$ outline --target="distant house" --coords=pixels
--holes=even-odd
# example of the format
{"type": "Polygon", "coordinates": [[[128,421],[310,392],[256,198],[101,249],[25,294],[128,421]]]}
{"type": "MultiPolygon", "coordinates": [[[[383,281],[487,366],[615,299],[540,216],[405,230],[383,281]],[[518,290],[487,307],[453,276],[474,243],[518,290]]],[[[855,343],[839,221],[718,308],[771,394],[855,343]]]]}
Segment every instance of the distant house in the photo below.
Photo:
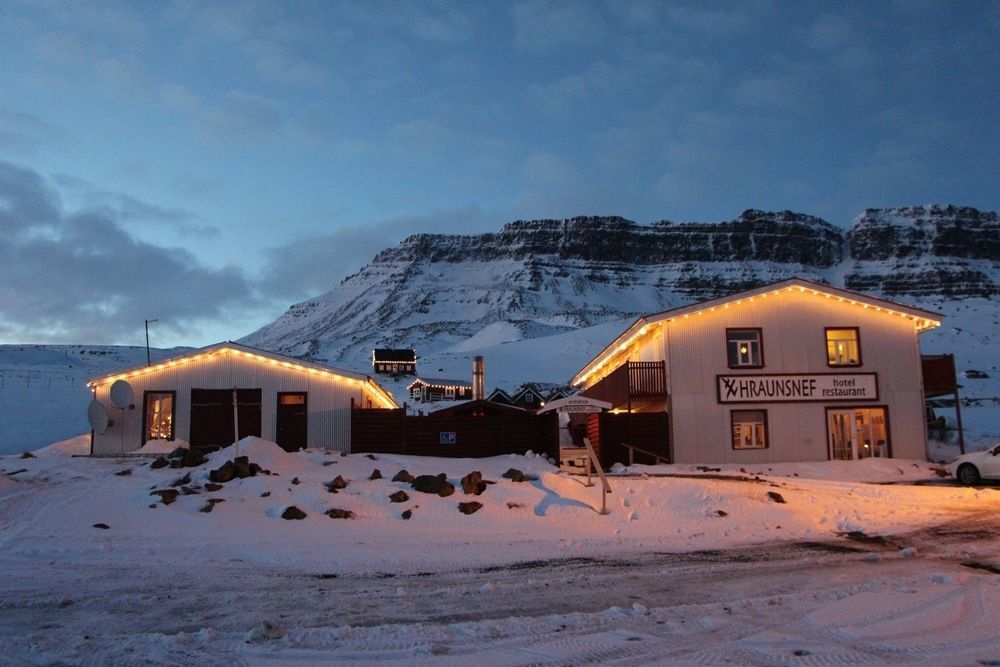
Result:
{"type": "Polygon", "coordinates": [[[545,403],[547,403],[574,395],[577,392],[565,387],[559,387],[549,392],[545,399],[545,403]]]}
{"type": "Polygon", "coordinates": [[[544,405],[544,397],[540,389],[536,386],[532,384],[523,385],[511,398],[511,403],[513,406],[528,410],[536,410],[544,405]]]}
{"type": "Polygon", "coordinates": [[[472,382],[452,379],[432,378],[418,378],[407,387],[411,399],[416,402],[428,402],[462,400],[470,400],[472,396],[472,382]]]}
{"type": "Polygon", "coordinates": [[[416,357],[415,350],[408,349],[374,348],[372,356],[373,371],[378,374],[401,375],[416,375],[416,357]]]}
{"type": "Polygon", "coordinates": [[[510,395],[502,389],[496,388],[487,398],[488,401],[502,405],[512,406],[513,403],[510,395]]]}

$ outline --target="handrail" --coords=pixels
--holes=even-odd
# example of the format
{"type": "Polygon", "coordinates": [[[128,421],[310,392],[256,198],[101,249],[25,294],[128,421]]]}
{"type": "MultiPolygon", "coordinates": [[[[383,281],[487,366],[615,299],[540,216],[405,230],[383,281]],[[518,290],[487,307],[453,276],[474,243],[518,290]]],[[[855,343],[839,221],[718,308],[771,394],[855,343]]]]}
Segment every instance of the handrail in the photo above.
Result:
{"type": "Polygon", "coordinates": [[[586,447],[588,453],[587,470],[589,483],[590,470],[592,462],[596,462],[595,466],[602,484],[602,505],[600,514],[605,515],[609,514],[606,503],[606,495],[611,492],[611,488],[603,469],[590,441],[589,437],[584,437],[583,441],[586,447]]]}
{"type": "Polygon", "coordinates": [[[619,443],[624,447],[628,449],[629,453],[629,461],[628,465],[630,466],[634,464],[634,453],[637,451],[648,456],[653,457],[657,464],[661,462],[669,464],[670,462],[668,458],[650,451],[625,443],[619,443]]]}

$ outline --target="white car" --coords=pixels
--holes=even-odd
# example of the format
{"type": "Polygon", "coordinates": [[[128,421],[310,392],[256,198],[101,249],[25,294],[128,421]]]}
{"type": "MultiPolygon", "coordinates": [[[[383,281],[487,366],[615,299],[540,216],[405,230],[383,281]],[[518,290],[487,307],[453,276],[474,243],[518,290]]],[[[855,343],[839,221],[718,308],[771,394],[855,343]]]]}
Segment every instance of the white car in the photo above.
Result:
{"type": "Polygon", "coordinates": [[[960,482],[967,485],[975,485],[984,479],[1000,480],[1000,445],[996,445],[988,450],[964,454],[948,464],[949,472],[960,482]]]}

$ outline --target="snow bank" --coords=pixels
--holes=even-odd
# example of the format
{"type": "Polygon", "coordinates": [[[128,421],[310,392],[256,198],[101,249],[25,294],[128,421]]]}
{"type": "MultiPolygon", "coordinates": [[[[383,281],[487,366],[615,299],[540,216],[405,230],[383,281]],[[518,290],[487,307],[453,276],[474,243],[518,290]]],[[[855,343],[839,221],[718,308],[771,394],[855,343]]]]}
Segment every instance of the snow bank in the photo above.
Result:
{"type": "Polygon", "coordinates": [[[310,467],[307,462],[301,455],[294,453],[289,453],[275,443],[253,436],[247,436],[235,444],[210,454],[210,458],[213,468],[238,456],[247,456],[251,462],[256,463],[265,469],[279,473],[290,473],[297,472],[310,467]]]}
{"type": "Polygon", "coordinates": [[[91,443],[89,434],[82,434],[69,439],[56,442],[36,450],[33,452],[35,456],[75,456],[90,455],[90,447],[91,443]]]}
{"type": "Polygon", "coordinates": [[[661,475],[720,474],[724,475],[786,477],[831,481],[881,483],[922,481],[938,478],[939,465],[921,460],[870,458],[857,461],[826,461],[791,463],[745,464],[717,464],[699,465],[689,464],[635,465],[631,466],[615,465],[610,474],[615,475],[631,475],[638,474],[661,475]]]}
{"type": "Polygon", "coordinates": [[[179,439],[171,441],[167,440],[156,439],[147,441],[140,449],[136,450],[136,454],[167,454],[173,451],[179,447],[187,448],[191,447],[188,442],[179,439]]]}

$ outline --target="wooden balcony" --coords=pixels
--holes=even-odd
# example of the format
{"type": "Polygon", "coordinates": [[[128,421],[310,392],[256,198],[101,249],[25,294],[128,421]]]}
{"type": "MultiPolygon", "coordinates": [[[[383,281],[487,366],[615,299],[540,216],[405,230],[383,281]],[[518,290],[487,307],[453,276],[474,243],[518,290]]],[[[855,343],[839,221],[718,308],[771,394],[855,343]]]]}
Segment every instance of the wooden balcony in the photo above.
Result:
{"type": "Polygon", "coordinates": [[[667,388],[665,362],[661,361],[651,362],[637,362],[627,361],[601,380],[582,392],[581,395],[611,403],[614,409],[632,409],[638,404],[649,403],[666,400],[667,396],[667,388]]]}

